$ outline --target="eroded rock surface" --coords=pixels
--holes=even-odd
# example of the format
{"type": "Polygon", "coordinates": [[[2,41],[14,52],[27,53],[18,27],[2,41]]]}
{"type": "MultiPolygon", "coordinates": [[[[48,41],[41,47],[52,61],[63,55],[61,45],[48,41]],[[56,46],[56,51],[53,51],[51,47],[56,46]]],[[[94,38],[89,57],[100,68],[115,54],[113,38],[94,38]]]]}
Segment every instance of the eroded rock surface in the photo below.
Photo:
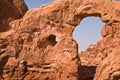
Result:
{"type": "MultiPolygon", "coordinates": [[[[24,80],[77,80],[92,80],[90,79],[99,80],[115,80],[120,79],[119,76],[119,70],[120,66],[119,61],[119,52],[120,54],[119,47],[120,43],[119,39],[120,29],[120,3],[115,1],[107,0],[57,0],[53,2],[35,9],[29,10],[21,19],[11,22],[10,25],[13,28],[7,32],[1,33],[0,40],[0,71],[1,79],[8,80],[13,80],[17,79],[24,80]],[[105,24],[102,29],[101,33],[103,37],[97,44],[92,45],[85,51],[80,54],[80,59],[77,50],[77,45],[76,41],[72,38],[72,35],[73,31],[83,18],[87,17],[88,16],[96,16],[100,17],[103,22],[105,22],[105,24]],[[57,42],[56,38],[59,38],[57,42]]],[[[18,9],[17,7],[18,11],[22,8],[18,9]]]]}
{"type": "Polygon", "coordinates": [[[9,26],[9,23],[14,20],[22,18],[22,17],[26,12],[28,9],[26,5],[23,0],[0,0],[0,32],[3,32],[7,31],[11,29],[11,26],[9,26]]]}

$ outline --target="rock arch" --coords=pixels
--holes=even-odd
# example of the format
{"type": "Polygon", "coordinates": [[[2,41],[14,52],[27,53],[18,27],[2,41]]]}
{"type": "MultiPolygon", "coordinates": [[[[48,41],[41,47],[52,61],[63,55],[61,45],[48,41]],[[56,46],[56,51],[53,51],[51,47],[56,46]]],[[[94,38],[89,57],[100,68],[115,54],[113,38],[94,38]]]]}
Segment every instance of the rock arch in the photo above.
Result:
{"type": "Polygon", "coordinates": [[[78,26],[74,29],[73,34],[74,41],[75,39],[78,45],[78,52],[80,53],[82,51],[86,50],[90,44],[95,44],[98,40],[102,38],[101,33],[100,33],[102,28],[104,24],[99,17],[89,16],[90,17],[86,17],[83,19],[82,20],[79,24],[80,25],[76,25],[78,26]]]}
{"type": "MultiPolygon", "coordinates": [[[[96,65],[98,66],[97,71],[95,75],[95,80],[103,80],[105,79],[104,75],[108,76],[108,80],[112,79],[118,75],[114,74],[109,76],[103,69],[106,66],[105,70],[109,69],[106,67],[110,66],[111,66],[113,72],[115,71],[113,66],[112,63],[108,63],[111,59],[108,58],[115,54],[111,53],[113,52],[117,55],[120,55],[113,51],[119,49],[119,35],[120,15],[119,10],[120,12],[120,7],[118,2],[115,2],[108,0],[57,0],[53,2],[35,9],[30,10],[22,17],[24,18],[14,21],[10,24],[13,29],[11,30],[13,30],[10,34],[0,41],[0,48],[4,50],[1,54],[5,54],[5,56],[9,56],[9,58],[6,64],[3,68],[2,70],[3,72],[1,76],[5,79],[23,79],[30,80],[28,79],[53,80],[78,80],[78,78],[83,80],[84,78],[82,74],[82,73],[80,58],[83,59],[86,61],[81,63],[89,66],[92,65],[96,65]],[[92,58],[92,62],[91,60],[91,56],[89,56],[82,54],[79,56],[77,52],[77,46],[75,41],[73,40],[72,35],[73,31],[83,18],[87,17],[88,16],[98,16],[100,17],[102,21],[106,23],[101,32],[103,37],[104,38],[91,48],[91,46],[86,52],[82,52],[88,54],[93,55],[93,53],[88,53],[91,51],[95,51],[95,55],[92,58]],[[49,42],[49,39],[45,39],[52,35],[54,35],[60,38],[59,42],[53,46],[51,46],[48,44],[45,48],[40,46],[38,43],[41,43],[44,39],[49,42]],[[21,65],[27,70],[23,71],[22,71],[20,66],[22,61],[25,61],[26,65],[21,65]],[[5,72],[9,70],[9,73],[5,72]],[[84,62],[89,62],[89,65],[88,63],[84,62]],[[104,62],[102,61],[107,60],[104,62]],[[79,67],[80,71],[78,69],[79,67]],[[10,74],[15,74],[13,75],[10,74]]],[[[115,65],[119,65],[119,58],[118,56],[115,62],[114,61],[115,65]]],[[[5,57],[0,56],[1,60],[4,59],[5,57]]],[[[43,41],[43,45],[45,44],[43,41]]],[[[119,69],[120,67],[116,68],[119,69]]]]}

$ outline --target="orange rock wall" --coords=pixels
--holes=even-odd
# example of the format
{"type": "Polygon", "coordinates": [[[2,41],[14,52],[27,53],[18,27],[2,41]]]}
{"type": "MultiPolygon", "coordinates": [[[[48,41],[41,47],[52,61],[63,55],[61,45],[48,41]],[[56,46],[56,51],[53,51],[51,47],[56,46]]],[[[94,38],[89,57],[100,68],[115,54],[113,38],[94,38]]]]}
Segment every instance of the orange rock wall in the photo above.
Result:
{"type": "MultiPolygon", "coordinates": [[[[90,79],[99,80],[115,80],[120,79],[119,76],[120,76],[119,71],[119,37],[120,15],[120,3],[116,1],[106,0],[57,0],[53,2],[35,9],[29,10],[21,19],[12,21],[9,25],[13,28],[7,32],[1,33],[0,40],[0,65],[1,63],[0,69],[1,79],[8,80],[8,79],[13,80],[13,79],[28,80],[32,79],[33,80],[86,80],[90,79]],[[88,16],[96,16],[100,17],[103,22],[105,22],[105,24],[102,29],[101,34],[103,37],[97,44],[93,45],[92,45],[85,51],[81,53],[80,54],[80,58],[77,51],[78,47],[76,41],[72,38],[72,34],[75,28],[80,22],[83,18],[87,17],[88,16]],[[56,41],[56,37],[60,38],[58,39],[60,40],[56,41]],[[89,70],[93,67],[93,70],[89,70]],[[95,71],[94,68],[98,68],[95,71]]],[[[18,11],[22,8],[17,8],[18,11]]]]}

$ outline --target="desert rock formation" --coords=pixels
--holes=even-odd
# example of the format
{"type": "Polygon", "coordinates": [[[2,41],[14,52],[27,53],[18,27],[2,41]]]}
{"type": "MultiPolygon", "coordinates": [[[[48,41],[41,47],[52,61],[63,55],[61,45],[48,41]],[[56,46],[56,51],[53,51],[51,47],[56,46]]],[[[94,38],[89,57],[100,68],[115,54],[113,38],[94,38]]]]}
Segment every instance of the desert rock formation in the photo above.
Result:
{"type": "Polygon", "coordinates": [[[9,26],[9,23],[14,20],[22,18],[22,17],[26,12],[28,9],[26,5],[23,0],[0,0],[0,32],[3,32],[7,31],[11,29],[11,26],[9,26]]]}
{"type": "MultiPolygon", "coordinates": [[[[20,14],[24,15],[21,19],[15,20],[14,21],[10,23],[11,29],[6,32],[1,33],[0,36],[0,71],[1,79],[8,80],[13,80],[17,79],[22,80],[93,80],[91,79],[98,80],[116,80],[120,79],[120,57],[119,59],[120,53],[119,47],[120,45],[120,27],[120,3],[116,1],[110,0],[55,0],[54,2],[44,5],[39,8],[33,9],[28,11],[25,15],[21,11],[23,10],[22,7],[16,7],[15,2],[11,0],[8,0],[13,3],[16,8],[16,9],[20,14]],[[101,35],[104,37],[96,44],[90,46],[87,50],[80,53],[80,58],[77,51],[78,47],[76,41],[73,39],[72,34],[75,28],[80,22],[83,18],[84,18],[88,16],[96,16],[100,17],[103,22],[106,22],[101,31],[101,35]],[[55,39],[58,38],[58,41],[55,39]]],[[[10,17],[13,16],[14,19],[14,15],[9,15],[10,17]]]]}

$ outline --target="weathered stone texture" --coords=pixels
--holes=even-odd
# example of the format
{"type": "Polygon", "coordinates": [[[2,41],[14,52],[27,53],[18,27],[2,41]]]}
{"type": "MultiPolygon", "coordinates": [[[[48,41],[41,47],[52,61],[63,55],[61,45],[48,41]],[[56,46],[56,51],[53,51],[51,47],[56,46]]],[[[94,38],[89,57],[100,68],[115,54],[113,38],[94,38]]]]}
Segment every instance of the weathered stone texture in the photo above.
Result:
{"type": "MultiPolygon", "coordinates": [[[[7,32],[1,33],[0,40],[0,71],[1,79],[8,80],[20,79],[21,80],[77,80],[89,80],[94,78],[94,80],[115,80],[120,79],[119,76],[119,60],[119,52],[120,54],[119,47],[120,43],[119,38],[120,28],[120,3],[115,1],[107,0],[57,0],[53,2],[35,9],[29,10],[21,19],[11,22],[10,25],[13,28],[7,32]],[[103,37],[98,43],[90,46],[87,50],[80,53],[80,59],[77,50],[77,45],[76,41],[72,38],[72,34],[75,28],[80,22],[83,18],[87,17],[88,16],[96,16],[100,17],[103,22],[105,22],[105,24],[102,29],[101,33],[103,37]],[[56,41],[56,38],[58,38],[58,41],[56,41]]],[[[22,8],[17,8],[18,11],[22,8]]]]}
{"type": "Polygon", "coordinates": [[[11,26],[9,26],[9,23],[14,20],[22,18],[22,17],[26,12],[28,9],[23,0],[0,0],[0,32],[4,32],[10,30],[11,28],[11,26]]]}

